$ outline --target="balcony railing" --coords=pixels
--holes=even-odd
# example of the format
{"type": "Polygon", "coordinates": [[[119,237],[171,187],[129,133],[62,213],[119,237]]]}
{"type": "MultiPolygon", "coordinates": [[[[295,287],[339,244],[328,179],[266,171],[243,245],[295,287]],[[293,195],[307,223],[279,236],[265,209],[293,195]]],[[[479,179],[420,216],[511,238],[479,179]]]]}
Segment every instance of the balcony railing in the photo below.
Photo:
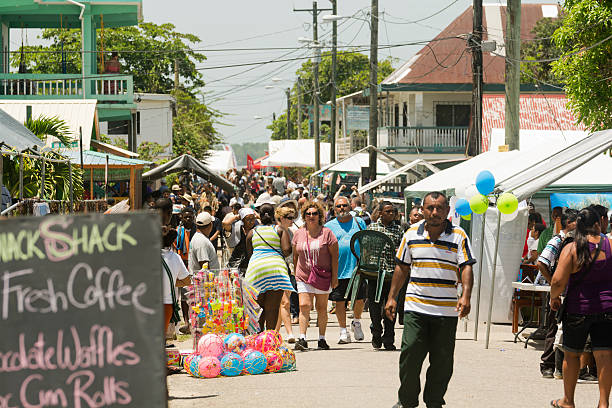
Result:
{"type": "Polygon", "coordinates": [[[0,74],[0,99],[76,99],[80,98],[91,99],[96,99],[102,103],[108,102],[133,104],[133,79],[131,75],[122,75],[112,74],[108,75],[98,74],[85,79],[79,74],[0,74]],[[85,89],[82,85],[85,80],[85,89]],[[85,90],[85,96],[82,95],[85,90]]]}
{"type": "Polygon", "coordinates": [[[385,151],[403,153],[460,153],[465,151],[468,133],[468,127],[386,127],[378,129],[378,139],[379,147],[385,151]]]}

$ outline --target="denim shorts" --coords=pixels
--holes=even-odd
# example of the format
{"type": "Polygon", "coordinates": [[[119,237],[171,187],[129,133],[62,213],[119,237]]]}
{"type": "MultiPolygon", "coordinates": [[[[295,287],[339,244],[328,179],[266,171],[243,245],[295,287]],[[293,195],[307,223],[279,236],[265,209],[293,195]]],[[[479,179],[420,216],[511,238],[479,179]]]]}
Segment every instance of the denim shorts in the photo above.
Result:
{"type": "Polygon", "coordinates": [[[567,313],[563,320],[562,326],[563,328],[563,349],[570,352],[579,353],[583,352],[588,337],[590,334],[592,349],[593,351],[604,350],[612,350],[612,316],[612,312],[602,313],[603,314],[589,315],[573,314],[567,313]]]}

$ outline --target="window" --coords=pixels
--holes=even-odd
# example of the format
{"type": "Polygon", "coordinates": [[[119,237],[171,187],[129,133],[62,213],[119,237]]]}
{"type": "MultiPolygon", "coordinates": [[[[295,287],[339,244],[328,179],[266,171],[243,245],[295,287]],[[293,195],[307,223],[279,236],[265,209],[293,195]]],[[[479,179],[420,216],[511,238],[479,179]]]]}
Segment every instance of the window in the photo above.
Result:
{"type": "Polygon", "coordinates": [[[402,123],[403,128],[408,126],[408,109],[407,102],[405,102],[403,104],[402,121],[403,125],[402,123]]]}
{"type": "Polygon", "coordinates": [[[436,104],[436,127],[468,127],[470,122],[471,110],[470,105],[464,104],[436,104]]]}
{"type": "Polygon", "coordinates": [[[394,106],[394,125],[395,127],[399,127],[399,106],[400,105],[396,104],[394,106]]]}
{"type": "Polygon", "coordinates": [[[108,124],[108,134],[111,135],[126,135],[128,134],[129,124],[130,122],[126,120],[122,120],[118,121],[109,121],[108,124]]]}

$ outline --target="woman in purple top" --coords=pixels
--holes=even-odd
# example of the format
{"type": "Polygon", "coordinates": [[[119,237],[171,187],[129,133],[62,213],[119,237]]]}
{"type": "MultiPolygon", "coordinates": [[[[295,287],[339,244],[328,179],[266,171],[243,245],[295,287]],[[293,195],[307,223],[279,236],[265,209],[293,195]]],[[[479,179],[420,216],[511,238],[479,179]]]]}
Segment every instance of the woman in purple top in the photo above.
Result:
{"type": "Polygon", "coordinates": [[[295,350],[307,350],[306,333],[314,298],[316,302],[317,317],[319,332],[318,349],[329,350],[325,337],[327,321],[327,304],[331,288],[338,286],[338,241],[331,230],[323,226],[324,218],[324,209],[318,202],[308,201],[301,208],[302,218],[305,222],[304,226],[295,232],[292,241],[296,280],[299,297],[300,316],[299,314],[300,336],[295,345],[295,350]]]}
{"type": "Polygon", "coordinates": [[[574,393],[579,373],[580,359],[588,334],[591,338],[592,348],[597,365],[600,395],[599,407],[608,407],[612,380],[612,242],[601,232],[599,215],[590,208],[585,208],[578,214],[575,241],[565,246],[560,256],[559,262],[551,283],[551,309],[558,310],[561,304],[560,296],[567,285],[566,311],[563,317],[563,348],[565,353],[563,367],[564,397],[550,402],[553,407],[574,407],[574,393]]]}

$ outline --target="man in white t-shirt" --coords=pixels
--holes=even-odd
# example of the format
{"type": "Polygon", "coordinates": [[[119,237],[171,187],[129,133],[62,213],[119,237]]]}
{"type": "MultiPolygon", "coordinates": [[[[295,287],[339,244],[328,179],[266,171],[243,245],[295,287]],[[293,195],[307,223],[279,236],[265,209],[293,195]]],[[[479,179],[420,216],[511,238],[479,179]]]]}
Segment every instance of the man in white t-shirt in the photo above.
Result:
{"type": "Polygon", "coordinates": [[[206,212],[202,212],[197,216],[196,221],[197,231],[191,239],[188,260],[189,271],[193,274],[195,274],[203,268],[203,266],[207,265],[208,269],[215,270],[221,269],[216,251],[208,236],[212,229],[212,216],[206,212]]]}

